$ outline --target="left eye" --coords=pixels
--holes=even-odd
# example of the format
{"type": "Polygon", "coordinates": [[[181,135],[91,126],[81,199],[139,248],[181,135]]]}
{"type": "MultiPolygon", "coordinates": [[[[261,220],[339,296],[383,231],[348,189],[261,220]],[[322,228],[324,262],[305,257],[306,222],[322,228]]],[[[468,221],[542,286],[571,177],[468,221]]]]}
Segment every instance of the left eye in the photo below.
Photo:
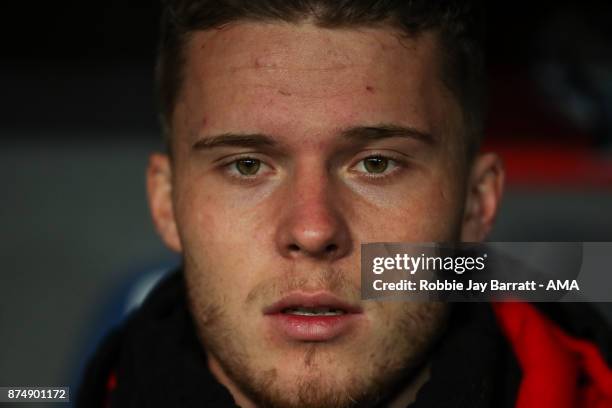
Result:
{"type": "Polygon", "coordinates": [[[371,156],[363,159],[358,163],[357,167],[358,171],[363,172],[370,174],[382,174],[398,165],[394,160],[381,156],[371,156]]]}
{"type": "Polygon", "coordinates": [[[261,161],[256,159],[248,158],[244,158],[236,161],[234,165],[236,169],[241,175],[246,176],[253,176],[257,174],[261,167],[261,161]]]}

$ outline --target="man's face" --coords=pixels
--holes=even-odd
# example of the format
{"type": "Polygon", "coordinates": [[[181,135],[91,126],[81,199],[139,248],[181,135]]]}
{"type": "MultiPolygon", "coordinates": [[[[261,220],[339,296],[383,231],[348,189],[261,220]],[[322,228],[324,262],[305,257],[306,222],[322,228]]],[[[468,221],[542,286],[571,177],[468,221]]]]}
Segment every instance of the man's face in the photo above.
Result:
{"type": "Polygon", "coordinates": [[[251,402],[292,406],[341,406],[374,394],[397,377],[401,369],[413,367],[440,327],[445,308],[437,304],[360,301],[360,244],[369,242],[454,241],[462,238],[469,174],[465,158],[460,106],[440,78],[441,64],[436,35],[429,33],[406,39],[390,29],[323,29],[310,25],[240,23],[218,30],[195,33],[187,44],[183,85],[172,120],[173,158],[170,166],[159,156],[153,161],[152,180],[160,172],[170,174],[167,184],[151,182],[153,211],[157,226],[168,245],[182,252],[192,312],[215,374],[235,393],[243,393],[251,402]]]}

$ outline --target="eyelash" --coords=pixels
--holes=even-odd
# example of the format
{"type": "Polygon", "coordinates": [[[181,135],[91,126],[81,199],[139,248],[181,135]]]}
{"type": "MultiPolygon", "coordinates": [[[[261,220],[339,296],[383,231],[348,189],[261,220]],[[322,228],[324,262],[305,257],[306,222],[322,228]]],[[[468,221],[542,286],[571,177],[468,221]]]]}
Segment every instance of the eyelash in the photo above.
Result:
{"type": "Polygon", "coordinates": [[[221,165],[222,170],[230,177],[239,181],[249,183],[255,182],[261,176],[261,172],[266,170],[260,168],[257,173],[251,176],[241,174],[236,167],[239,162],[243,160],[251,160],[259,162],[261,167],[266,167],[273,170],[272,166],[268,165],[265,161],[251,155],[243,155],[245,156],[234,157],[229,161],[222,164],[221,165]]]}
{"type": "Polygon", "coordinates": [[[381,180],[391,177],[405,165],[404,161],[386,154],[371,153],[357,161],[350,169],[354,169],[357,165],[361,165],[365,170],[365,161],[369,159],[383,159],[388,161],[388,165],[392,168],[388,169],[385,169],[384,172],[379,174],[375,173],[370,173],[366,171],[359,171],[351,170],[362,175],[364,177],[371,179],[381,180]]]}

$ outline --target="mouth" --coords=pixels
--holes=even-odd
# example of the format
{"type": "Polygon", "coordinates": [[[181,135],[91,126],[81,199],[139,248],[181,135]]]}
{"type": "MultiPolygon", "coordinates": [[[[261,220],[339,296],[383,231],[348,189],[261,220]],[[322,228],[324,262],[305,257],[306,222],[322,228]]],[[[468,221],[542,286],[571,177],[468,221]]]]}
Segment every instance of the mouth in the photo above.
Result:
{"type": "Polygon", "coordinates": [[[315,342],[329,341],[348,334],[355,329],[359,321],[363,316],[363,311],[360,306],[344,301],[328,292],[305,293],[301,292],[294,292],[263,310],[264,315],[271,325],[272,330],[287,340],[315,342]]]}
{"type": "Polygon", "coordinates": [[[340,309],[325,307],[318,307],[310,308],[298,306],[296,307],[287,308],[282,311],[283,314],[298,316],[340,316],[346,313],[344,310],[340,309]]]}

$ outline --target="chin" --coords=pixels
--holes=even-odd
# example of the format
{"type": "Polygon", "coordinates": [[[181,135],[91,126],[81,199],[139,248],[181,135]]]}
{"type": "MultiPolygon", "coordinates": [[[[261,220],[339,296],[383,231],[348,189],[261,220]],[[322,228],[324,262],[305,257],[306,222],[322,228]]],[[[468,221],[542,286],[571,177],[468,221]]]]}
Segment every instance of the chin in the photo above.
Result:
{"type": "MultiPolygon", "coordinates": [[[[280,358],[272,360],[252,359],[245,370],[228,373],[258,407],[283,408],[353,407],[375,399],[381,394],[380,383],[388,380],[388,372],[384,374],[384,381],[382,371],[377,373],[378,364],[366,364],[366,356],[359,358],[326,343],[304,343],[299,346],[294,347],[280,358]]],[[[237,367],[227,367],[231,370],[237,367]]]]}
{"type": "Polygon", "coordinates": [[[280,369],[274,379],[265,386],[253,391],[253,400],[258,402],[258,406],[265,407],[283,407],[288,408],[297,407],[304,408],[335,407],[346,408],[355,406],[356,402],[376,398],[367,394],[377,394],[376,390],[372,389],[372,384],[358,374],[360,370],[356,369],[350,372],[339,370],[331,364],[323,364],[305,367],[301,363],[290,369],[286,376],[280,369]]]}

